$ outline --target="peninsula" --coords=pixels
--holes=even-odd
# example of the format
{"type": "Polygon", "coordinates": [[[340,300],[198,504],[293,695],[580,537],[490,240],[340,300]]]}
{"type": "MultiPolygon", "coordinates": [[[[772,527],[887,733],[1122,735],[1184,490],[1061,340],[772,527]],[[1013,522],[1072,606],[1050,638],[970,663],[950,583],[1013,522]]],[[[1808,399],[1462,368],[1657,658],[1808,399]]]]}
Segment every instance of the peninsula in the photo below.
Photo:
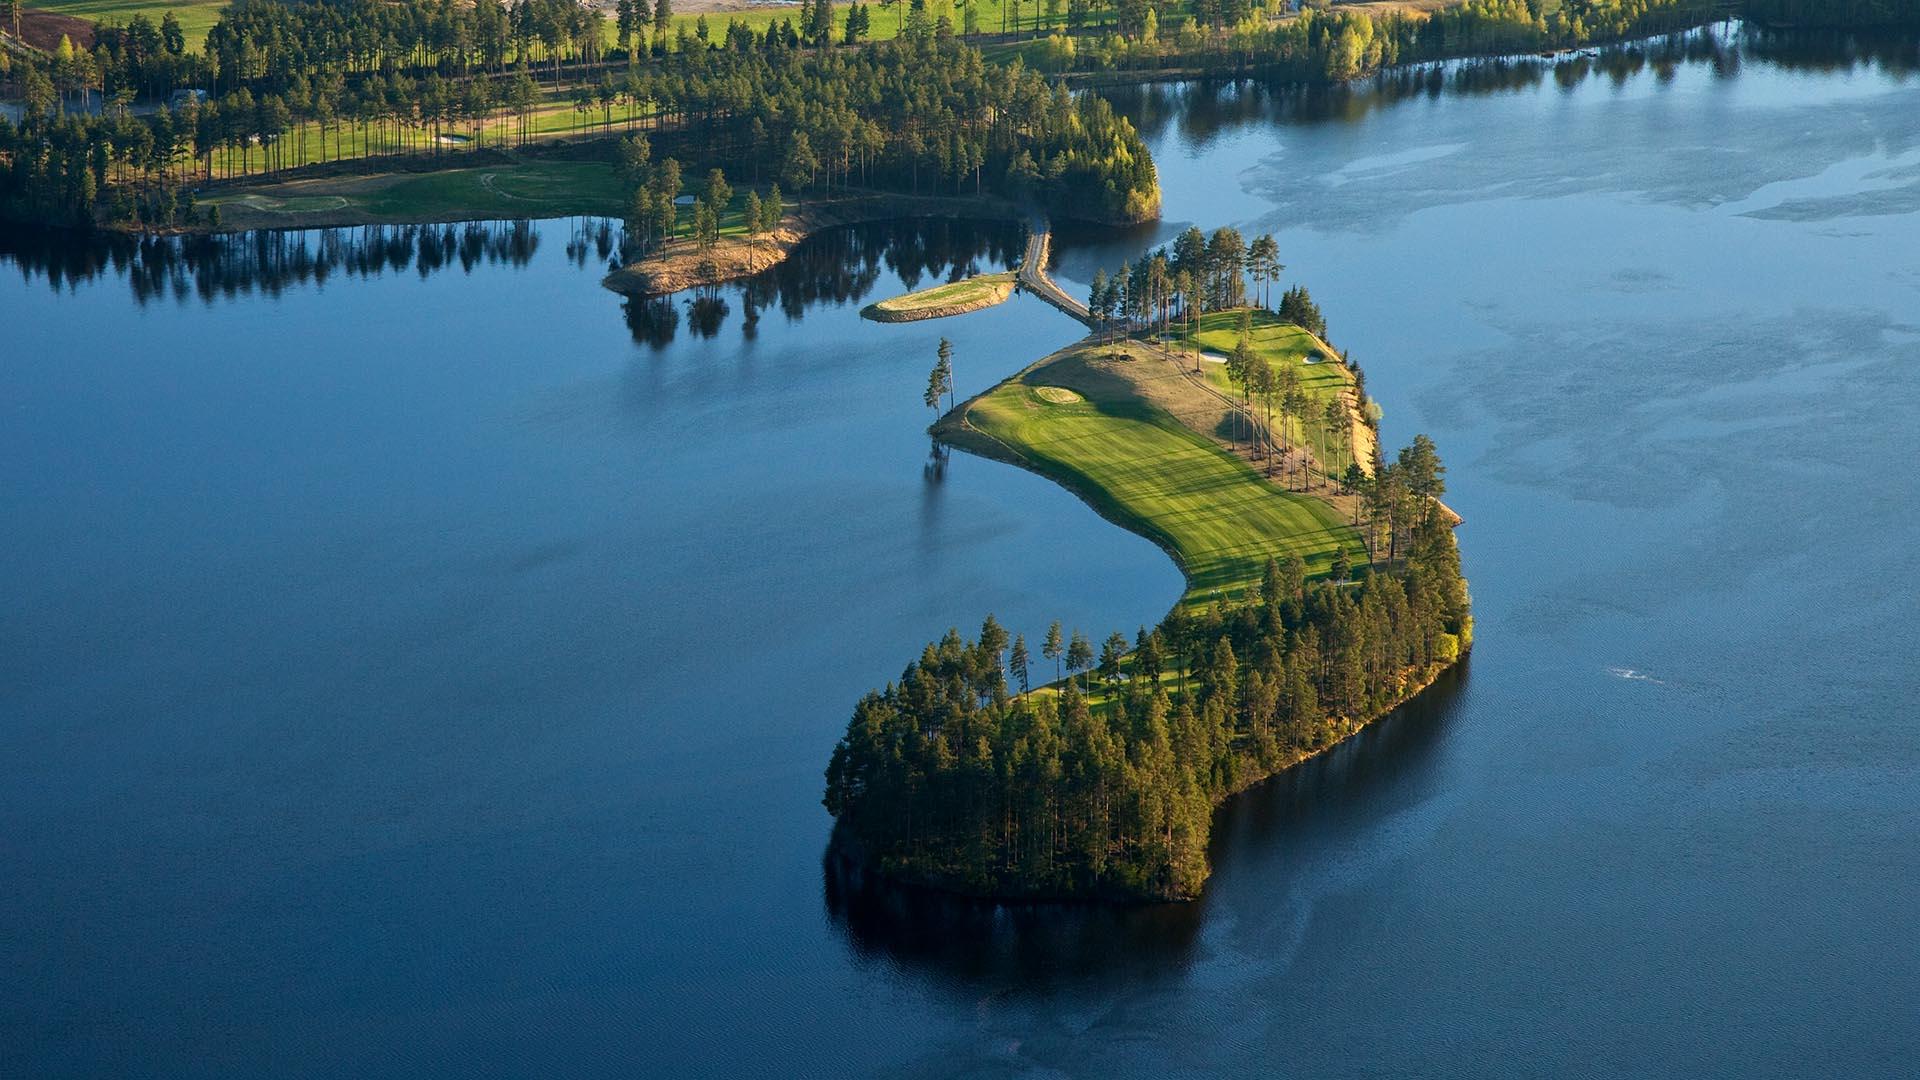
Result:
{"type": "Polygon", "coordinates": [[[1288,290],[1277,314],[1249,303],[1241,276],[1245,253],[1232,229],[1203,241],[1193,229],[1174,245],[1096,287],[1088,315],[1100,330],[953,409],[933,427],[942,441],[1058,480],[1108,519],[1157,542],[1184,571],[1187,592],[1158,626],[1095,641],[1056,622],[1036,648],[987,617],[975,639],[950,631],[908,665],[898,681],[861,699],[827,770],[826,807],[836,816],[835,846],[844,855],[895,879],[976,895],[1015,899],[1183,900],[1203,888],[1213,809],[1227,797],[1338,742],[1417,693],[1470,650],[1473,626],[1438,454],[1423,435],[1389,462],[1380,459],[1362,378],[1324,341],[1318,311],[1304,290],[1288,290]]]}

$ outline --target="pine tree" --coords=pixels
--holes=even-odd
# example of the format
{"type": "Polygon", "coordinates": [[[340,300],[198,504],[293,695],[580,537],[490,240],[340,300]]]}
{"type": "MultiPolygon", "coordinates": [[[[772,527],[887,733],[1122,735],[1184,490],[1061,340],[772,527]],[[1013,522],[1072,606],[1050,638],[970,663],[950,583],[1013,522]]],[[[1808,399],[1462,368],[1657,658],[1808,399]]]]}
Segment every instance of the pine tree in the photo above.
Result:
{"type": "Polygon", "coordinates": [[[1128,644],[1125,637],[1117,631],[1109,636],[1103,644],[1099,661],[1099,674],[1110,686],[1118,686],[1122,678],[1121,662],[1128,651],[1128,644]]]}
{"type": "Polygon", "coordinates": [[[944,387],[949,397],[949,407],[953,407],[953,371],[952,364],[953,348],[951,342],[947,338],[941,337],[937,350],[938,360],[938,368],[942,374],[944,387]]]}
{"type": "Polygon", "coordinates": [[[1090,669],[1094,661],[1094,654],[1089,641],[1077,629],[1072,632],[1066,653],[1066,666],[1069,674],[1076,674],[1081,671],[1090,669]]]}

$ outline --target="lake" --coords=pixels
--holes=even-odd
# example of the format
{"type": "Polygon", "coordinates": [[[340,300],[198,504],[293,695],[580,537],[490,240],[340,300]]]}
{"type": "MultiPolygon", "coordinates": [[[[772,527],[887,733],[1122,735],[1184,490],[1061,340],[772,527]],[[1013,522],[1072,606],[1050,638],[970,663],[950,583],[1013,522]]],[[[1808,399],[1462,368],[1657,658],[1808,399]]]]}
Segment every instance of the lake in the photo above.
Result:
{"type": "Polygon", "coordinates": [[[1388,446],[1429,432],[1444,454],[1478,621],[1473,658],[1412,706],[1224,809],[1207,894],[1195,905],[1130,909],[989,907],[889,889],[826,867],[822,771],[854,701],[952,624],[971,631],[988,611],[1033,638],[1055,617],[1094,635],[1156,621],[1181,590],[1167,558],[1036,476],[928,446],[921,394],[939,337],[951,337],[962,397],[1078,336],[1076,325],[1027,296],[961,319],[883,327],[857,319],[861,303],[1018,258],[1018,230],[950,225],[860,229],[821,238],[781,272],[709,295],[633,305],[598,288],[609,239],[595,222],[378,230],[140,246],[1,232],[0,431],[0,881],[0,1075],[311,1076],[1908,1076],[1920,1044],[1920,934],[1910,912],[1920,869],[1920,640],[1912,584],[1920,575],[1920,479],[1906,463],[1920,394],[1920,80],[1860,49],[1710,40],[1587,63],[1471,65],[1334,95],[1176,84],[1114,94],[1148,135],[1162,172],[1164,221],[1136,233],[1062,236],[1057,274],[1071,289],[1193,223],[1272,233],[1383,406],[1388,446]]]}

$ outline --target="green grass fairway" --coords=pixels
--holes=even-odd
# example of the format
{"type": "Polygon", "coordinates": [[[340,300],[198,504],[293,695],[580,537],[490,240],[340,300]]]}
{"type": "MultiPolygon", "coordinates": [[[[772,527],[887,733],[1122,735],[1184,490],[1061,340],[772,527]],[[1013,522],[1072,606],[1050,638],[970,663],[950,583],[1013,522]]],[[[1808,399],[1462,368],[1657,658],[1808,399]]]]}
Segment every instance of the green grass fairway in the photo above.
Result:
{"type": "Polygon", "coordinates": [[[863,312],[866,317],[883,322],[906,321],[963,313],[999,304],[1012,295],[1017,275],[1013,272],[978,275],[958,282],[945,284],[907,294],[869,305],[863,312]]]}
{"type": "Polygon", "coordinates": [[[563,216],[578,213],[617,216],[623,212],[624,194],[611,166],[590,162],[537,162],[517,166],[462,169],[410,177],[365,197],[361,202],[371,213],[393,218],[445,216],[451,214],[498,217],[563,216]]]}
{"type": "Polygon", "coordinates": [[[625,197],[611,165],[595,162],[546,161],[411,174],[392,174],[285,182],[266,181],[259,185],[229,188],[202,200],[203,204],[221,207],[223,219],[230,227],[299,227],[350,222],[403,222],[553,217],[590,214],[620,215],[625,197]]]}
{"type": "MultiPolygon", "coordinates": [[[[457,168],[433,172],[275,182],[226,189],[201,201],[222,208],[223,222],[230,227],[302,227],[353,222],[406,222],[562,217],[582,215],[623,216],[627,195],[611,166],[601,162],[537,161],[518,164],[457,168]]],[[[736,190],[720,222],[723,236],[745,232],[745,189],[736,190]]],[[[689,204],[679,207],[680,230],[690,229],[694,211],[689,204]]]]}
{"type": "Polygon", "coordinates": [[[1313,574],[1328,572],[1334,553],[1344,546],[1359,564],[1366,560],[1359,536],[1323,499],[1280,491],[1252,468],[1144,397],[1126,369],[1157,363],[1144,358],[1114,363],[1089,359],[1097,350],[1082,345],[1051,357],[969,403],[965,420],[977,433],[955,432],[955,441],[994,452],[992,443],[1078,493],[1109,518],[1158,542],[1173,552],[1188,576],[1187,603],[1208,603],[1217,595],[1238,596],[1257,586],[1268,558],[1299,553],[1313,574]],[[1083,400],[1041,391],[1053,386],[1071,390],[1083,400]]]}
{"type": "Polygon", "coordinates": [[[157,27],[166,13],[172,11],[181,24],[187,51],[201,52],[207,32],[217,21],[229,0],[182,0],[170,3],[147,0],[29,0],[24,7],[85,19],[97,23],[125,24],[136,14],[145,14],[157,27]]]}

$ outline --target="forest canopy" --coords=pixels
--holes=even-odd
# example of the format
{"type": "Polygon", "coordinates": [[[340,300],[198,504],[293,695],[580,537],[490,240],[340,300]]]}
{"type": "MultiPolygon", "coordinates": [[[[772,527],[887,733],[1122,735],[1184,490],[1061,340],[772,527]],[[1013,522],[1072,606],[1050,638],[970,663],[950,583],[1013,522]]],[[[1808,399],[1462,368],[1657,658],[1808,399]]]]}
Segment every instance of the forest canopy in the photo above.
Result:
{"type": "Polygon", "coordinates": [[[1226,797],[1333,743],[1407,699],[1472,647],[1469,600],[1448,518],[1433,499],[1445,470],[1424,435],[1381,470],[1379,479],[1417,507],[1404,526],[1409,538],[1398,560],[1310,581],[1299,559],[1270,560],[1259,594],[1237,604],[1177,608],[1155,629],[1108,636],[1100,647],[1054,624],[1035,657],[1022,636],[1012,640],[991,615],[972,641],[951,630],[905,669],[898,680],[860,700],[827,768],[824,804],[836,818],[836,846],[888,876],[973,894],[1015,898],[1186,899],[1198,894],[1208,874],[1206,852],[1214,807],[1226,797]],[[1034,689],[1035,672],[1057,676],[1051,688],[1034,689]]]}
{"type": "MultiPolygon", "coordinates": [[[[611,136],[616,105],[626,128],[646,127],[663,157],[671,155],[694,176],[711,165],[752,180],[775,179],[800,194],[853,186],[914,193],[994,193],[1034,203],[1063,218],[1132,223],[1158,216],[1159,192],[1152,157],[1133,126],[1098,95],[1071,93],[1018,63],[991,67],[978,50],[950,37],[905,38],[853,49],[813,49],[773,28],[762,36],[736,23],[723,41],[675,51],[653,63],[602,73],[598,84],[576,88],[581,111],[604,118],[603,134],[611,136]]],[[[112,46],[24,70],[25,107],[18,127],[0,121],[0,213],[63,224],[109,220],[164,225],[183,222],[177,190],[214,173],[217,152],[228,173],[290,168],[339,153],[343,134],[362,151],[441,153],[451,130],[527,143],[542,93],[526,65],[491,75],[498,54],[479,48],[455,65],[423,43],[401,53],[390,34],[355,35],[337,25],[345,14],[384,8],[358,3],[286,5],[244,0],[210,33],[209,61],[222,94],[141,115],[129,107],[137,88],[158,85],[137,56],[112,46]],[[92,87],[105,88],[113,106],[96,116],[67,108],[70,97],[92,87]],[[426,70],[416,79],[395,63],[409,58],[426,70]],[[448,67],[472,73],[455,80],[440,74],[448,67]]],[[[391,15],[367,15],[377,27],[391,15]]]]}

